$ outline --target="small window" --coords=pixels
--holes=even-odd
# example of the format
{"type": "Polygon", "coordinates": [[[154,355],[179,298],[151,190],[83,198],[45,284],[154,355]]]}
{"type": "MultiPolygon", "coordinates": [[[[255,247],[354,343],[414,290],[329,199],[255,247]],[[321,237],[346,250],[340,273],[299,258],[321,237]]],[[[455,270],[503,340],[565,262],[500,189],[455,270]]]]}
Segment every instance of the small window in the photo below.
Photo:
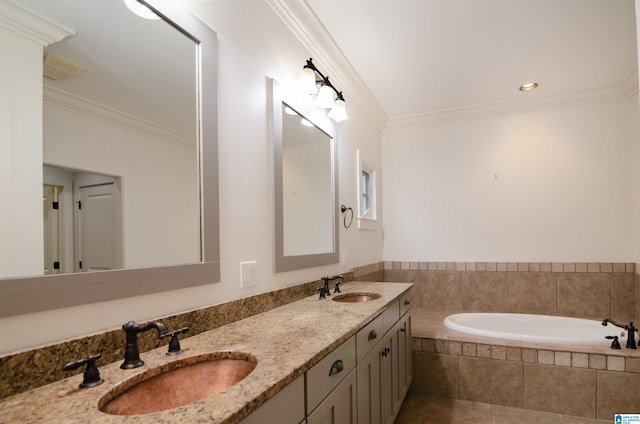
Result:
{"type": "Polygon", "coordinates": [[[371,218],[372,213],[371,206],[371,176],[368,171],[363,169],[362,171],[361,180],[361,217],[371,218]]]}

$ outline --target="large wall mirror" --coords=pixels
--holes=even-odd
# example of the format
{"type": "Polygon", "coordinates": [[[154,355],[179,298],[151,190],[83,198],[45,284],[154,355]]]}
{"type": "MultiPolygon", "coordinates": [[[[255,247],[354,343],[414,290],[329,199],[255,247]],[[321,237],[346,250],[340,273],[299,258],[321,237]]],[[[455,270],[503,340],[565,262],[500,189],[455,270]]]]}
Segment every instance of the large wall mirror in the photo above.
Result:
{"type": "Polygon", "coordinates": [[[44,243],[34,247],[34,258],[45,258],[42,272],[8,277],[0,272],[0,316],[40,311],[212,283],[220,280],[219,257],[217,144],[217,41],[215,32],[173,0],[145,0],[140,2],[155,11],[156,19],[145,19],[132,13],[122,0],[15,0],[17,4],[73,30],[76,34],[44,48],[43,167],[43,215],[25,214],[25,219],[34,219],[33,225],[42,228],[44,243]]]}
{"type": "Polygon", "coordinates": [[[338,216],[337,211],[338,193],[337,186],[337,154],[335,144],[335,137],[330,134],[330,130],[324,130],[309,116],[310,112],[301,112],[302,107],[289,100],[284,100],[279,85],[270,79],[273,104],[273,118],[275,205],[275,271],[280,272],[331,264],[339,262],[338,216]]]}

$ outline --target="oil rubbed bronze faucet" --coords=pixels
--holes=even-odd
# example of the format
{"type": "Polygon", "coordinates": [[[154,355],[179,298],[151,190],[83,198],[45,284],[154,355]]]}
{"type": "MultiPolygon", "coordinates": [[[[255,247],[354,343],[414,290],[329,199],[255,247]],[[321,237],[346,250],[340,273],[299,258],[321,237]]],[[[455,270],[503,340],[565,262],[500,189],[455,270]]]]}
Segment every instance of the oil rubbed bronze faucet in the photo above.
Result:
{"type": "Polygon", "coordinates": [[[140,324],[134,321],[130,321],[122,326],[122,327],[126,334],[126,341],[125,356],[123,364],[119,367],[122,369],[133,369],[141,366],[145,363],[140,358],[137,340],[137,335],[150,329],[155,328],[158,332],[158,338],[162,338],[166,336],[167,330],[163,324],[158,322],[151,322],[144,324],[140,324]]]}
{"type": "Polygon", "coordinates": [[[322,277],[323,283],[324,281],[323,287],[319,288],[320,292],[320,298],[325,298],[325,295],[330,296],[331,294],[329,286],[329,282],[337,279],[341,280],[335,284],[334,293],[340,293],[339,283],[347,282],[343,275],[336,275],[334,276],[326,276],[322,277]]]}
{"type": "Polygon", "coordinates": [[[626,325],[619,324],[609,318],[605,318],[602,322],[602,326],[607,326],[608,322],[620,328],[627,330],[627,338],[626,347],[630,349],[637,349],[635,338],[635,332],[639,330],[633,325],[633,321],[626,325]]]}

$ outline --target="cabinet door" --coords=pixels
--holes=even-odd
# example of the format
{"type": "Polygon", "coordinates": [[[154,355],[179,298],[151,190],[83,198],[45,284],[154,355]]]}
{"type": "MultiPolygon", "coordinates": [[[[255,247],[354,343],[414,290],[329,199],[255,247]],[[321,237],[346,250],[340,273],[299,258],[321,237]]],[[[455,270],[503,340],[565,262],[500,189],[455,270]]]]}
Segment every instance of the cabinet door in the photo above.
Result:
{"type": "Polygon", "coordinates": [[[262,424],[267,423],[290,424],[298,424],[304,421],[305,410],[304,407],[304,375],[295,380],[243,420],[240,424],[262,424]]]}
{"type": "Polygon", "coordinates": [[[394,420],[396,406],[398,395],[397,360],[394,360],[397,348],[397,339],[395,325],[384,337],[380,352],[382,377],[381,385],[382,389],[381,401],[382,405],[382,422],[386,424],[391,424],[394,420]]]}
{"type": "Polygon", "coordinates": [[[411,327],[411,317],[409,311],[401,318],[398,335],[398,346],[399,350],[398,359],[398,365],[399,369],[398,373],[399,383],[399,390],[400,402],[404,399],[412,379],[412,350],[411,327]]]}
{"type": "Polygon", "coordinates": [[[372,349],[357,365],[357,418],[359,424],[382,424],[382,405],[381,401],[382,395],[382,349],[383,341],[379,341],[372,349]]]}
{"type": "Polygon", "coordinates": [[[320,404],[307,418],[307,424],[356,424],[357,405],[356,394],[356,371],[354,368],[350,373],[320,404]]]}

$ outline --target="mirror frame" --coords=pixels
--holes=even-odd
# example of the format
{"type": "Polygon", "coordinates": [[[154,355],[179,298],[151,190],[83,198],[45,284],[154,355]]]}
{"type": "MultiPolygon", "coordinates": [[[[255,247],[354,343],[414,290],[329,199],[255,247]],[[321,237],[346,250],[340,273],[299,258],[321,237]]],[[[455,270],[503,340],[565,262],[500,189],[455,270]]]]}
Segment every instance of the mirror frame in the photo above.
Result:
{"type": "Polygon", "coordinates": [[[274,153],[274,179],[275,249],[274,268],[276,273],[326,265],[334,264],[339,262],[339,237],[338,196],[338,174],[337,170],[338,160],[335,131],[329,132],[321,128],[312,120],[305,116],[312,123],[329,137],[331,145],[332,169],[332,185],[334,206],[333,211],[333,224],[334,232],[332,252],[313,254],[289,256],[284,256],[283,185],[282,154],[283,139],[282,103],[293,104],[283,99],[282,90],[277,82],[270,77],[268,83],[269,90],[272,130],[274,153]]]}
{"type": "Polygon", "coordinates": [[[220,281],[220,268],[218,182],[217,70],[217,33],[175,0],[137,0],[153,9],[166,22],[195,42],[197,70],[196,88],[198,107],[199,178],[200,186],[201,262],[194,264],[159,267],[15,278],[0,280],[0,317],[4,317],[69,307],[215,283],[220,281]]]}

